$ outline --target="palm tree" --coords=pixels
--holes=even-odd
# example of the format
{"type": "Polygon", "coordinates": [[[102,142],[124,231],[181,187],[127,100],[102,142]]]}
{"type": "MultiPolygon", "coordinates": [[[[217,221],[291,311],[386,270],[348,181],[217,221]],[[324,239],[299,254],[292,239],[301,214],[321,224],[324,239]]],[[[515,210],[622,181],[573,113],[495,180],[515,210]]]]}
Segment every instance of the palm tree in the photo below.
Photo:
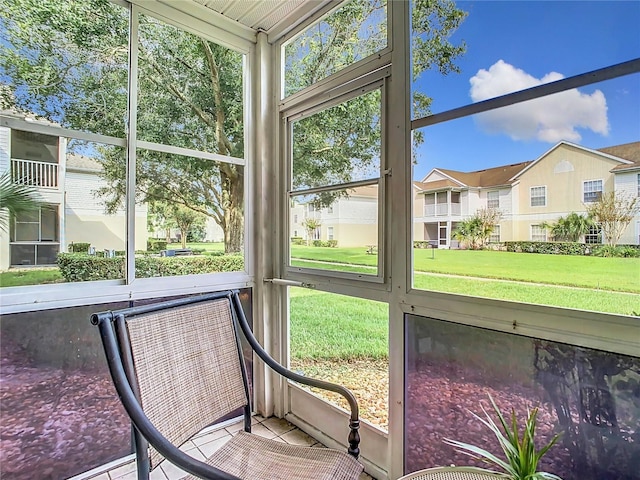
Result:
{"type": "Polygon", "coordinates": [[[0,175],[0,230],[8,231],[10,217],[25,212],[35,210],[40,206],[40,202],[37,198],[35,189],[33,187],[13,182],[10,171],[0,175]]]}
{"type": "Polygon", "coordinates": [[[575,242],[579,241],[580,237],[588,233],[591,227],[595,226],[595,223],[590,216],[580,214],[573,212],[565,217],[561,217],[554,223],[544,223],[544,227],[550,229],[553,239],[559,241],[564,241],[575,242]]]}

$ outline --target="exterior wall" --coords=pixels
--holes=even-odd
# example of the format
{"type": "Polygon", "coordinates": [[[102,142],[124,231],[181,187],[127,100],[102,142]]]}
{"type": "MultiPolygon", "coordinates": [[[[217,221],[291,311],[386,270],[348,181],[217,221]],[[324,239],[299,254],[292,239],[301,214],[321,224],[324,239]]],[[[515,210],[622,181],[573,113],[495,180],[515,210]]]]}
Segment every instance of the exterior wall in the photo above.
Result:
{"type": "MultiPolygon", "coordinates": [[[[353,224],[338,224],[334,226],[334,239],[338,241],[338,247],[363,247],[367,245],[378,245],[378,228],[377,224],[353,224]]],[[[332,225],[321,226],[322,234],[322,239],[327,241],[327,227],[332,225]]]]}
{"type": "MultiPolygon", "coordinates": [[[[323,210],[320,217],[323,239],[326,240],[327,227],[334,227],[333,235],[339,247],[352,247],[378,244],[378,212],[377,197],[352,195],[346,198],[340,198],[333,206],[333,214],[328,214],[323,210]]],[[[369,193],[367,189],[358,193],[369,193]]]]}
{"type": "MultiPolygon", "coordinates": [[[[616,194],[621,194],[631,198],[638,195],[638,191],[640,187],[640,171],[636,171],[617,173],[614,176],[614,186],[616,194]]],[[[640,211],[626,228],[621,237],[619,243],[624,244],[640,244],[640,211]]]]}
{"type": "MultiPolygon", "coordinates": [[[[5,127],[0,127],[0,175],[3,174],[9,170],[10,160],[10,129],[5,127]]],[[[9,269],[10,260],[9,237],[9,233],[3,229],[0,229],[0,272],[9,269]]]]}
{"type": "MultiPolygon", "coordinates": [[[[466,218],[473,215],[478,209],[482,207],[482,200],[480,194],[481,194],[480,190],[475,188],[461,192],[461,214],[462,218],[466,218]]],[[[483,204],[486,205],[486,197],[483,204]]]]}
{"type": "MultiPolygon", "coordinates": [[[[337,241],[339,247],[348,247],[372,245],[378,245],[378,206],[377,187],[371,186],[357,188],[350,192],[348,197],[339,197],[330,207],[310,212],[307,204],[297,204],[290,208],[290,235],[301,237],[306,240],[308,233],[303,225],[307,218],[312,218],[320,221],[320,240],[328,241],[328,228],[333,227],[333,239],[337,241]]],[[[420,198],[416,203],[423,202],[420,198]]]]}
{"type": "Polygon", "coordinates": [[[609,171],[620,163],[604,157],[569,145],[562,144],[549,153],[521,175],[519,180],[517,201],[518,213],[514,217],[514,239],[530,239],[530,226],[545,221],[553,221],[572,212],[585,213],[586,209],[583,200],[583,182],[590,180],[603,180],[603,192],[613,191],[614,187],[613,175],[609,171]],[[532,207],[530,203],[531,187],[546,186],[546,205],[532,207]]]}
{"type": "MultiPolygon", "coordinates": [[[[106,215],[103,201],[95,194],[96,190],[104,186],[104,181],[94,172],[68,171],[66,175],[65,234],[65,244],[61,246],[61,250],[66,251],[69,243],[88,242],[98,250],[108,249],[125,250],[126,226],[126,218],[124,208],[111,215],[106,215]]],[[[147,234],[147,208],[143,205],[136,205],[136,250],[146,250],[147,234]]]]}

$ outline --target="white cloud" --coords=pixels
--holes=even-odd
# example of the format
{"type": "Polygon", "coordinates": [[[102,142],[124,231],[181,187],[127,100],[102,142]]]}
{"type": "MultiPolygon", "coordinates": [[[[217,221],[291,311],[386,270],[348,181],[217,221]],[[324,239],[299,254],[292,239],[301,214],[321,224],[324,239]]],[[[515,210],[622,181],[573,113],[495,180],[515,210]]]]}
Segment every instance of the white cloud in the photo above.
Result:
{"type": "MultiPolygon", "coordinates": [[[[590,94],[584,94],[575,89],[563,92],[479,114],[475,118],[480,127],[488,133],[505,133],[515,140],[526,140],[535,139],[551,143],[555,143],[561,140],[577,142],[582,138],[577,129],[588,129],[606,136],[609,131],[606,100],[604,95],[599,89],[590,94]]],[[[503,61],[499,60],[487,70],[481,69],[470,80],[470,97],[476,102],[550,82],[562,79],[563,75],[556,72],[549,73],[539,79],[503,61]]]]}

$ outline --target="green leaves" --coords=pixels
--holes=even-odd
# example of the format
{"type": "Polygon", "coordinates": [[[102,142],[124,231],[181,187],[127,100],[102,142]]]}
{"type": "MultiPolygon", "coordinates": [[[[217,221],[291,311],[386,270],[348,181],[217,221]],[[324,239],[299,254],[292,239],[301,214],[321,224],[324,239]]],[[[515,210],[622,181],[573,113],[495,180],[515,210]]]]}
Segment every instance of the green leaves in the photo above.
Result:
{"type": "Polygon", "coordinates": [[[485,449],[471,444],[449,439],[444,439],[445,443],[455,447],[462,453],[483,461],[488,464],[499,467],[511,480],[562,480],[557,476],[550,473],[537,471],[539,461],[557,441],[560,435],[555,435],[551,441],[538,450],[535,444],[535,437],[537,422],[538,408],[529,411],[523,427],[519,426],[514,409],[509,419],[505,418],[491,396],[489,396],[494,412],[498,419],[497,424],[481,404],[481,408],[484,414],[484,418],[472,412],[473,416],[481,422],[495,435],[506,459],[500,458],[485,449]]]}
{"type": "Polygon", "coordinates": [[[14,182],[10,172],[6,172],[0,176],[0,229],[6,232],[8,231],[9,221],[10,215],[14,215],[38,209],[40,203],[36,196],[36,191],[33,187],[14,182]]]}

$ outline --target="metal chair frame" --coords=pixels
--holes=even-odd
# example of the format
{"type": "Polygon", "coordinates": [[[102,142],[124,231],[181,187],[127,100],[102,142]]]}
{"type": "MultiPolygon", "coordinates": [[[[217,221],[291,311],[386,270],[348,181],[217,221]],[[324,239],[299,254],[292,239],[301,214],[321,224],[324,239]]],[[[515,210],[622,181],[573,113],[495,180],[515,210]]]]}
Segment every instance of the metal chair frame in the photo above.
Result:
{"type": "Polygon", "coordinates": [[[244,431],[251,432],[251,402],[248,379],[239,334],[239,329],[254,352],[272,369],[289,380],[338,393],[346,399],[351,409],[349,424],[348,447],[347,452],[357,459],[359,455],[359,413],[357,401],[352,393],[345,387],[321,380],[306,377],[291,371],[274,360],[262,347],[254,336],[248,323],[240,301],[238,289],[225,291],[116,310],[96,313],[91,316],[91,322],[99,328],[110,372],[117,392],[132,423],[139,479],[149,479],[150,465],[148,448],[150,444],[165,458],[185,471],[200,478],[215,480],[240,480],[239,478],[191,457],[169,441],[152,423],[143,410],[126,323],[128,319],[138,315],[214,300],[227,298],[230,306],[238,354],[241,366],[246,402],[243,408],[244,424],[244,431]]]}

